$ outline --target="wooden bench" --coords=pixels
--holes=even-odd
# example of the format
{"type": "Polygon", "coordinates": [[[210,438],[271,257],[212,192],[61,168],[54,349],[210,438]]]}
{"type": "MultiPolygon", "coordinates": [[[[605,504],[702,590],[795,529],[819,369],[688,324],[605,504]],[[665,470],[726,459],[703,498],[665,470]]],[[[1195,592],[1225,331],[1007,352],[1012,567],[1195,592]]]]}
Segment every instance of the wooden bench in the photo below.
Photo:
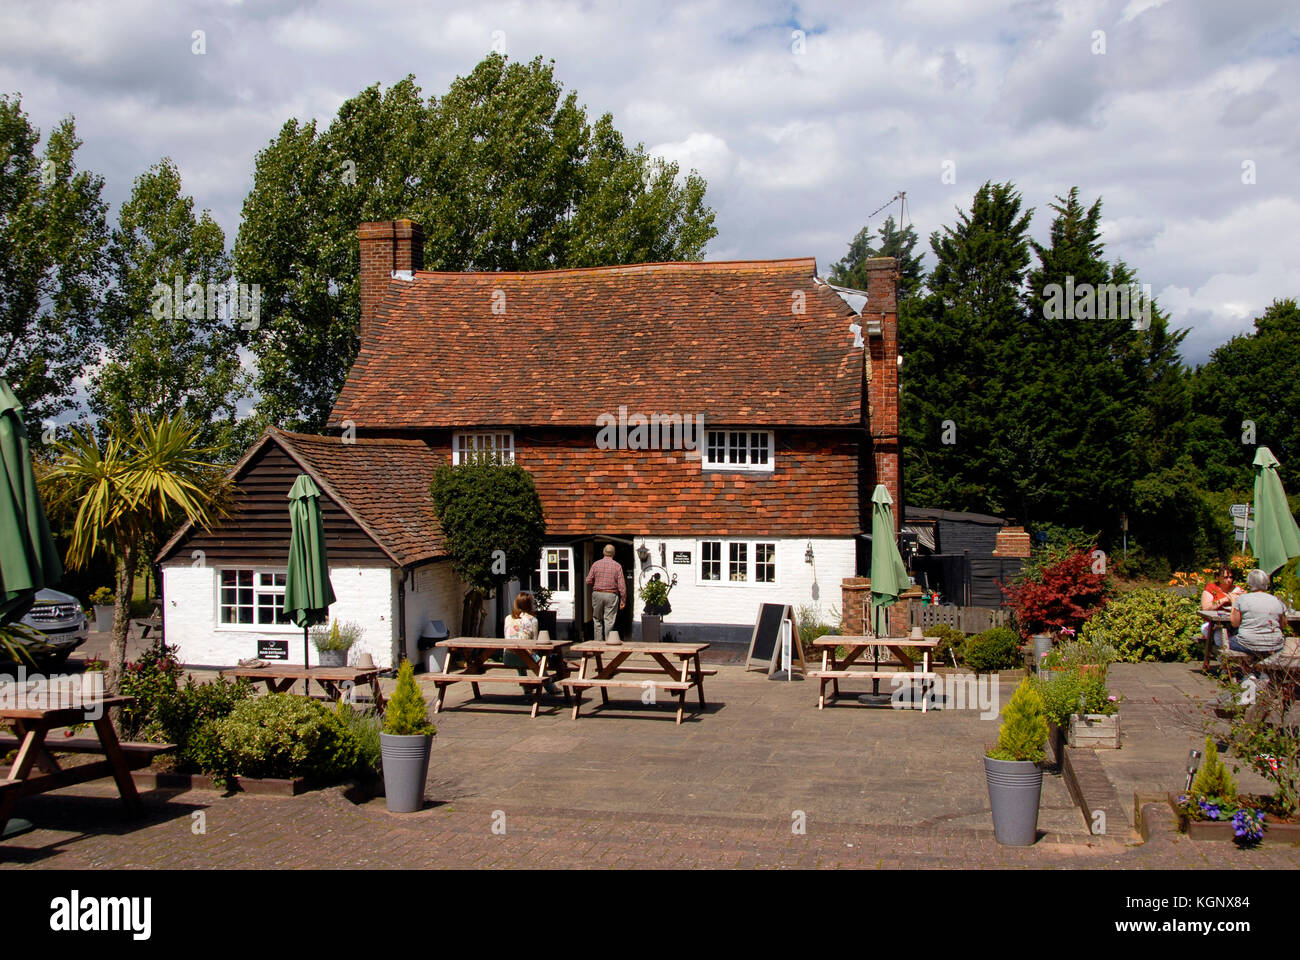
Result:
{"type": "Polygon", "coordinates": [[[571,687],[634,688],[644,689],[648,686],[660,687],[676,692],[690,689],[694,684],[690,682],[662,680],[649,680],[587,679],[573,678],[561,681],[562,685],[571,687]]]}
{"type": "MultiPolygon", "coordinates": [[[[621,667],[619,673],[663,675],[663,669],[652,667],[631,666],[633,667],[621,667]]],[[[716,676],[718,672],[717,668],[702,668],[698,671],[691,667],[688,671],[688,675],[707,677],[716,676]]]]}
{"type": "MultiPolygon", "coordinates": [[[[45,750],[51,753],[103,753],[103,746],[97,738],[62,738],[55,740],[47,738],[43,744],[45,750]]],[[[176,750],[176,744],[142,742],[120,742],[119,747],[127,757],[147,757],[145,765],[155,756],[176,750]]],[[[0,734],[0,755],[10,750],[18,749],[21,742],[17,737],[7,734],[0,734]]]]}
{"type": "Polygon", "coordinates": [[[829,678],[851,678],[884,679],[899,677],[905,677],[911,679],[932,680],[938,677],[938,673],[930,672],[903,670],[881,671],[839,670],[811,670],[808,675],[812,679],[829,678]]]}

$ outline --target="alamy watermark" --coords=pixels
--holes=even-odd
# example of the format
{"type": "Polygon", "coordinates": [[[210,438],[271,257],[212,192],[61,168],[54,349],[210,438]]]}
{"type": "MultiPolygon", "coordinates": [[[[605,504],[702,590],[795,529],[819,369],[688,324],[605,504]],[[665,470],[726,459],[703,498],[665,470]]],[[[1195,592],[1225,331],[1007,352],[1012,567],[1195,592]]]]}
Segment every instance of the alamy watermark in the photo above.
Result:
{"type": "Polygon", "coordinates": [[[1134,330],[1143,331],[1150,329],[1152,292],[1150,284],[1075,284],[1073,276],[1066,276],[1064,285],[1052,283],[1044,287],[1044,318],[1049,320],[1098,319],[1132,320],[1134,330]]]}
{"type": "Polygon", "coordinates": [[[156,282],[150,293],[152,314],[155,319],[226,319],[246,321],[241,325],[244,330],[257,329],[260,324],[261,290],[260,284],[249,285],[232,280],[227,283],[201,282],[183,283],[183,277],[177,274],[170,285],[162,281],[156,282]]]}
{"type": "Polygon", "coordinates": [[[688,459],[699,457],[705,430],[703,414],[628,414],[627,405],[620,405],[617,414],[603,413],[595,420],[598,431],[596,443],[598,450],[686,450],[688,459]]]}
{"type": "Polygon", "coordinates": [[[26,668],[20,665],[16,675],[0,675],[0,708],[26,710],[75,709],[90,708],[85,717],[87,721],[97,720],[103,713],[102,702],[105,696],[104,675],[101,671],[91,671],[80,674],[48,676],[38,673],[28,674],[26,668]]]}
{"type": "MultiPolygon", "coordinates": [[[[924,686],[922,696],[934,707],[952,710],[979,710],[981,720],[995,720],[1000,712],[1000,678],[998,674],[983,674],[968,673],[938,675],[924,686]]],[[[907,671],[900,671],[889,679],[894,688],[891,698],[891,707],[898,709],[919,709],[920,700],[912,698],[918,679],[907,671]]]]}

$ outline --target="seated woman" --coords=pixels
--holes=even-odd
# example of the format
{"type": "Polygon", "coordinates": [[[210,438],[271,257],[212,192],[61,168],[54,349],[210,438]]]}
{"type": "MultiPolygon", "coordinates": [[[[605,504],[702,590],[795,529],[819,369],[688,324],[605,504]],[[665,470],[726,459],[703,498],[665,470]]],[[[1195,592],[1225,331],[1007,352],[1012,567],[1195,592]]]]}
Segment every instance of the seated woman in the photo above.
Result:
{"type": "Polygon", "coordinates": [[[1248,593],[1236,599],[1232,611],[1230,621],[1237,630],[1236,635],[1230,638],[1229,649],[1246,653],[1256,658],[1264,658],[1280,650],[1284,644],[1286,607],[1284,603],[1269,592],[1271,577],[1261,569],[1252,569],[1247,576],[1248,593]]]}
{"type": "MultiPolygon", "coordinates": [[[[1230,567],[1224,566],[1217,570],[1217,581],[1208,581],[1201,597],[1200,609],[1204,611],[1217,611],[1231,608],[1236,598],[1246,592],[1239,586],[1234,586],[1234,573],[1230,567]]],[[[1215,625],[1207,620],[1202,627],[1203,637],[1208,641],[1215,625]]],[[[1230,637],[1232,632],[1228,631],[1230,637]]]]}
{"type": "MultiPolygon", "coordinates": [[[[528,642],[536,641],[538,634],[538,621],[534,614],[534,599],[530,592],[520,592],[515,598],[511,615],[504,619],[504,639],[528,642]]],[[[524,662],[516,655],[507,650],[502,652],[505,666],[514,666],[521,677],[529,673],[524,662]]],[[[553,695],[558,691],[552,682],[548,680],[545,685],[547,692],[553,695]]],[[[541,658],[536,654],[530,654],[534,666],[539,663],[541,658]]]]}

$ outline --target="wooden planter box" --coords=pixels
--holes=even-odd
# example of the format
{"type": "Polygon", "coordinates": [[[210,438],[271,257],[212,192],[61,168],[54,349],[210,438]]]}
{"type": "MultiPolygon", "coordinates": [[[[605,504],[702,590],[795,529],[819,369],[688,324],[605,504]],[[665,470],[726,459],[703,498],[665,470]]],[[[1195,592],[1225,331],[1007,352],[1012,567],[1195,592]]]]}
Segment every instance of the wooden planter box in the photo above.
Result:
{"type": "Polygon", "coordinates": [[[1120,745],[1120,732],[1119,713],[1108,715],[1098,714],[1070,715],[1069,742],[1071,746],[1084,749],[1118,749],[1120,745]]]}
{"type": "Polygon", "coordinates": [[[295,796],[306,791],[307,787],[304,778],[284,779],[234,777],[227,789],[221,788],[207,775],[155,771],[151,770],[139,770],[132,773],[133,780],[141,790],[168,789],[183,791],[194,790],[206,790],[231,793],[240,792],[264,796],[295,796]]]}
{"type": "MultiPolygon", "coordinates": [[[[1171,792],[1168,796],[1170,805],[1173,809],[1178,822],[1178,829],[1190,839],[1197,841],[1214,841],[1235,843],[1236,837],[1230,818],[1223,821],[1213,821],[1193,820],[1178,809],[1178,794],[1171,792]]],[[[1264,835],[1262,843],[1284,843],[1295,844],[1300,843],[1300,823],[1282,823],[1266,818],[1264,835]]]]}

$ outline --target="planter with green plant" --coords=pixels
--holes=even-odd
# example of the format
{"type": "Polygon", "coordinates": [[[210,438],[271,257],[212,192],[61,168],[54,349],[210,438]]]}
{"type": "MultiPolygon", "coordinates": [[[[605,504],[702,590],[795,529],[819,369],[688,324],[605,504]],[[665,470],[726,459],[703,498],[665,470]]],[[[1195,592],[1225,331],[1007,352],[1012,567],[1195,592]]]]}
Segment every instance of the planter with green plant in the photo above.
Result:
{"type": "Polygon", "coordinates": [[[652,578],[643,584],[637,594],[644,603],[642,621],[642,636],[660,636],[663,618],[672,612],[668,597],[672,585],[665,582],[657,572],[652,578]]]}
{"type": "Polygon", "coordinates": [[[338,667],[347,665],[348,651],[363,638],[363,631],[359,624],[352,622],[342,622],[334,619],[330,626],[321,625],[311,628],[310,637],[317,651],[319,665],[338,667]]]}
{"type": "Polygon", "coordinates": [[[414,678],[414,667],[405,658],[399,667],[396,690],[388,702],[380,737],[383,773],[387,807],[389,811],[402,813],[418,811],[423,805],[432,740],[437,731],[429,719],[427,704],[414,678]]]}
{"type": "Polygon", "coordinates": [[[540,637],[541,632],[546,631],[551,639],[555,641],[557,634],[557,612],[551,608],[553,601],[552,591],[544,586],[540,586],[532,591],[534,599],[540,637]]]}
{"type": "Polygon", "coordinates": [[[1005,710],[997,744],[984,757],[987,782],[997,842],[1006,845],[1032,845],[1035,841],[1043,772],[1041,764],[1045,758],[1044,746],[1048,733],[1044,701],[1027,677],[1015,691],[1005,710]]]}
{"type": "Polygon", "coordinates": [[[91,593],[89,599],[94,610],[96,630],[100,632],[109,632],[113,629],[115,608],[115,596],[113,590],[108,587],[99,587],[91,593]]]}

